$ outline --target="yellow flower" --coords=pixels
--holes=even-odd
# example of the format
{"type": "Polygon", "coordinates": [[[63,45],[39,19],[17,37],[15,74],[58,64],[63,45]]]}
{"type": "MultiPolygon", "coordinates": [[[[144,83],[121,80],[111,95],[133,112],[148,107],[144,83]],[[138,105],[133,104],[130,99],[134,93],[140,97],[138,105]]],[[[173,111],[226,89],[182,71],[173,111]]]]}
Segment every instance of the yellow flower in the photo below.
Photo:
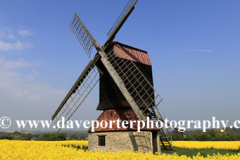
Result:
{"type": "MultiPolygon", "coordinates": [[[[27,159],[25,160],[32,159],[48,159],[52,160],[57,159],[62,159],[66,160],[71,159],[75,160],[79,159],[84,160],[110,160],[114,159],[119,160],[137,160],[141,159],[146,160],[188,160],[192,159],[197,160],[212,159],[210,160],[240,159],[240,153],[237,155],[228,155],[230,154],[222,155],[218,154],[204,158],[199,154],[190,158],[186,156],[180,156],[175,153],[173,155],[169,155],[164,154],[160,155],[155,155],[150,152],[145,154],[138,152],[134,153],[133,151],[119,151],[119,153],[110,152],[110,151],[105,152],[105,153],[101,151],[97,152],[90,151],[86,151],[79,149],[73,146],[88,147],[88,141],[22,141],[0,140],[0,160],[4,159],[27,159]]],[[[240,142],[233,142],[235,143],[227,142],[189,142],[183,141],[185,142],[173,142],[174,147],[175,146],[189,148],[197,148],[195,147],[204,148],[214,148],[219,149],[218,143],[221,145],[220,149],[224,148],[225,145],[225,149],[236,149],[232,146],[236,146],[240,142]]]]}

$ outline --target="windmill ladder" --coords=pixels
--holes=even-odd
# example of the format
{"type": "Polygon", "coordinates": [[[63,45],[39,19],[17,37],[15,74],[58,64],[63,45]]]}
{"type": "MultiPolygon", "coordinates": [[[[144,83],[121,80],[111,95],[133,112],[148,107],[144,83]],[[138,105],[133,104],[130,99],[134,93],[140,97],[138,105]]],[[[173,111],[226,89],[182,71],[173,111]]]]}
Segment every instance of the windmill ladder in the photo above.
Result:
{"type": "MultiPolygon", "coordinates": [[[[165,150],[171,150],[173,149],[172,144],[167,135],[167,133],[169,134],[168,130],[166,128],[166,132],[163,128],[160,128],[159,134],[159,138],[162,145],[165,150]]],[[[151,107],[153,113],[152,117],[153,115],[152,119],[153,117],[159,124],[161,120],[164,124],[165,123],[157,107],[151,107]]],[[[168,123],[167,125],[169,125],[168,123]]],[[[160,124],[159,125],[160,127],[160,124]]]]}

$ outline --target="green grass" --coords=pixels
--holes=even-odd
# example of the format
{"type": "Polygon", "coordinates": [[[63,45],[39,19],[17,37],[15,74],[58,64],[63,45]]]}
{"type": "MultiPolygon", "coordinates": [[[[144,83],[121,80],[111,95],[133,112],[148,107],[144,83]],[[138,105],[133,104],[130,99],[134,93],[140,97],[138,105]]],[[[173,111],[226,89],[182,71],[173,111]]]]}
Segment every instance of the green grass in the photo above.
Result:
{"type": "MultiPolygon", "coordinates": [[[[240,152],[232,150],[227,151],[225,150],[209,149],[194,149],[184,148],[180,148],[174,147],[174,149],[172,150],[166,150],[162,148],[162,150],[161,148],[162,154],[171,154],[176,153],[180,156],[182,155],[186,155],[187,157],[191,157],[191,159],[194,155],[195,157],[199,152],[201,156],[206,157],[208,156],[206,155],[208,155],[212,156],[213,154],[217,155],[218,153],[222,155],[226,155],[227,154],[231,155],[235,155],[239,153],[240,153],[240,152]]],[[[81,149],[80,150],[88,151],[88,147],[84,147],[84,145],[82,149],[80,146],[71,145],[71,147],[76,148],[77,150],[81,149]]],[[[65,147],[69,147],[69,145],[62,145],[65,147]]]]}
{"type": "Polygon", "coordinates": [[[226,155],[228,153],[230,155],[234,154],[238,154],[240,152],[234,151],[227,151],[212,149],[196,149],[180,148],[174,147],[174,149],[172,150],[164,150],[162,147],[162,155],[163,153],[168,154],[172,154],[176,152],[179,155],[185,155],[192,158],[192,157],[197,155],[199,152],[201,156],[206,157],[208,156],[206,155],[208,155],[212,156],[215,152],[215,155],[219,153],[219,154],[224,155],[226,155]]]}

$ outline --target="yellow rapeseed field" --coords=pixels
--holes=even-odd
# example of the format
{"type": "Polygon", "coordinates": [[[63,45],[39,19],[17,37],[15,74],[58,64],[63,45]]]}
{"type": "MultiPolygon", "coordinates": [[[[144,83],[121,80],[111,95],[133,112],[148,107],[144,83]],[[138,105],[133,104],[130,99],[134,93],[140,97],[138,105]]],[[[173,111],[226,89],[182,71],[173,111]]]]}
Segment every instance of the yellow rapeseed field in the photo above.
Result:
{"type": "MultiPolygon", "coordinates": [[[[88,142],[86,141],[56,141],[52,142],[46,141],[26,141],[4,140],[0,140],[0,159],[27,159],[25,160],[34,159],[65,159],[63,160],[72,159],[107,160],[117,159],[115,160],[136,160],[140,159],[147,160],[156,160],[154,159],[163,160],[188,160],[192,159],[197,160],[203,160],[207,159],[216,160],[221,160],[225,159],[238,160],[240,159],[240,154],[234,156],[230,155],[219,155],[209,156],[204,158],[199,155],[195,156],[196,157],[191,158],[184,156],[178,156],[177,154],[169,155],[161,154],[163,155],[154,155],[151,153],[141,154],[143,153],[134,153],[130,151],[126,151],[124,152],[120,151],[119,153],[107,152],[106,153],[100,152],[94,152],[90,151],[78,150],[75,148],[69,147],[65,147],[62,145],[70,145],[87,146],[88,142]]],[[[195,142],[196,144],[199,142],[195,142]]]]}
{"type": "Polygon", "coordinates": [[[175,147],[184,148],[188,148],[205,149],[209,149],[211,148],[223,150],[239,150],[240,145],[240,141],[173,141],[173,146],[175,147]]]}

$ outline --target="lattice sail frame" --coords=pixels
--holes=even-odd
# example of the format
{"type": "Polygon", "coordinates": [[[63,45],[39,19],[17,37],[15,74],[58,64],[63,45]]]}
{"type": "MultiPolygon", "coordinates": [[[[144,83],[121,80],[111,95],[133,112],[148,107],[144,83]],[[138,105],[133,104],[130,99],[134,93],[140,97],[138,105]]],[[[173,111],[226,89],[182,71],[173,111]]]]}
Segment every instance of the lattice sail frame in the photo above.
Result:
{"type": "Polygon", "coordinates": [[[134,6],[138,0],[129,0],[129,1],[122,12],[121,13],[120,15],[112,27],[107,34],[110,38],[114,32],[118,27],[127,15],[132,8],[133,6],[134,8],[134,6]]]}
{"type": "Polygon", "coordinates": [[[161,115],[157,108],[161,101],[162,101],[162,97],[158,94],[151,84],[134,63],[134,62],[129,59],[131,59],[128,54],[126,54],[122,48],[118,45],[117,44],[117,48],[113,48],[112,50],[107,52],[107,58],[109,62],[113,67],[114,68],[121,79],[120,80],[124,85],[132,97],[133,99],[140,109],[142,109],[143,113],[146,112],[148,116],[153,117],[157,116],[156,119],[161,120],[163,120],[161,115]]]}
{"type": "Polygon", "coordinates": [[[63,101],[60,105],[55,113],[52,118],[52,120],[57,131],[58,133],[61,129],[62,128],[57,128],[57,123],[63,116],[65,119],[65,123],[67,122],[79,107],[83,102],[94,87],[98,82],[99,81],[102,74],[101,70],[98,69],[96,65],[95,66],[96,61],[87,67],[86,68],[86,73],[84,73],[84,75],[81,74],[77,81],[75,83],[72,88],[67,95],[63,101]]]}
{"type": "Polygon", "coordinates": [[[85,26],[84,25],[80,19],[77,15],[76,12],[72,20],[69,25],[69,29],[71,30],[75,37],[76,38],[83,49],[88,57],[89,59],[92,51],[93,45],[93,44],[90,37],[89,37],[87,33],[84,29],[85,26]]]}

